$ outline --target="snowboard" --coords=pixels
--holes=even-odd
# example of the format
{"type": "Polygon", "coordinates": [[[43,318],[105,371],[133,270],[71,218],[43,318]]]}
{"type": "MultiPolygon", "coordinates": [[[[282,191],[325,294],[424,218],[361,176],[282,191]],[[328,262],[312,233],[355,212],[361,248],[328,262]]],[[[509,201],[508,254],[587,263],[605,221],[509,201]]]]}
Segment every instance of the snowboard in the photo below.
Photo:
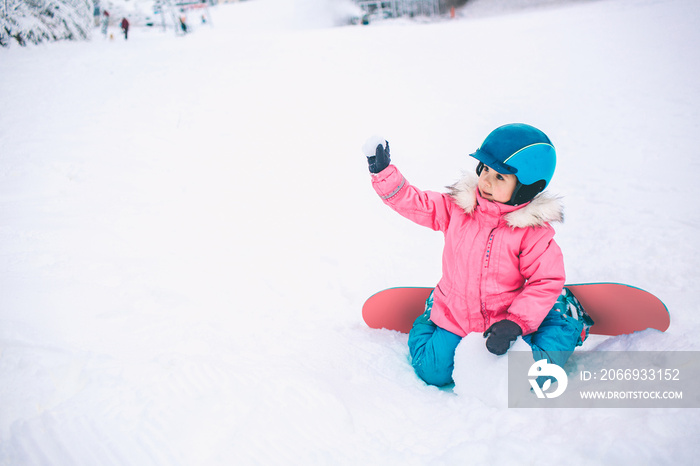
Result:
{"type": "MultiPolygon", "coordinates": [[[[564,285],[571,291],[594,322],[589,333],[612,336],[632,333],[650,328],[664,331],[670,326],[670,316],[667,308],[659,298],[644,290],[630,285],[615,283],[587,283],[564,285]]],[[[363,319],[369,327],[378,329],[383,328],[408,334],[415,319],[425,311],[425,302],[433,288],[419,287],[400,287],[383,290],[373,295],[364,304],[362,310],[363,319]]]]}

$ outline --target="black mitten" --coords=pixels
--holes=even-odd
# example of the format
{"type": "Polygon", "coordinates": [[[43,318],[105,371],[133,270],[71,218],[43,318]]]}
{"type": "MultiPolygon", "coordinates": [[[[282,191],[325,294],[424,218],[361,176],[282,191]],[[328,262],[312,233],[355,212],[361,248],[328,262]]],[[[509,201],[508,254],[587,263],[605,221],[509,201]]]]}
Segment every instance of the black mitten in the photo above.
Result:
{"type": "Polygon", "coordinates": [[[496,355],[501,355],[506,353],[512,344],[522,333],[520,326],[514,322],[509,320],[502,320],[495,323],[486,330],[483,335],[487,337],[486,346],[489,351],[496,355]]]}
{"type": "Polygon", "coordinates": [[[365,154],[367,158],[370,172],[375,174],[380,172],[389,166],[390,162],[390,156],[389,143],[385,139],[385,146],[380,142],[373,148],[368,147],[369,141],[365,144],[365,154]],[[375,150],[372,156],[371,150],[375,150]]]}

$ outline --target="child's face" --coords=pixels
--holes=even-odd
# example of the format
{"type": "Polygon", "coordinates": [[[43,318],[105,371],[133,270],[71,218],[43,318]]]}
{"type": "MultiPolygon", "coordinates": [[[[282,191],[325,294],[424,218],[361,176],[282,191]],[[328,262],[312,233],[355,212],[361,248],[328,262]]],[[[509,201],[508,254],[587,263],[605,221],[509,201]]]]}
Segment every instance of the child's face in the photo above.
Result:
{"type": "Polygon", "coordinates": [[[517,176],[508,174],[501,174],[492,169],[487,166],[484,166],[479,177],[478,184],[478,188],[482,197],[488,200],[503,203],[510,201],[517,183],[517,176]]]}

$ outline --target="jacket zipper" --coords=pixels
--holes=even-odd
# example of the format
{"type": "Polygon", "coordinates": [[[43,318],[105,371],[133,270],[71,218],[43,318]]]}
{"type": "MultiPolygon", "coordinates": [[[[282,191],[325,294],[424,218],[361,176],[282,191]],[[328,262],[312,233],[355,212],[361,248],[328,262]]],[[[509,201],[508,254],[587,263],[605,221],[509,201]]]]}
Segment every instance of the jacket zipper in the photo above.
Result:
{"type": "Polygon", "coordinates": [[[484,264],[484,268],[488,268],[490,262],[491,250],[495,233],[495,229],[491,231],[487,244],[487,247],[485,255],[484,264]]]}
{"type": "MultiPolygon", "coordinates": [[[[493,244],[493,240],[495,235],[495,228],[491,230],[487,244],[484,260],[484,269],[482,272],[482,279],[490,263],[491,253],[491,249],[493,244]]],[[[483,298],[483,284],[482,286],[481,312],[484,324],[484,330],[488,330],[488,319],[485,307],[485,302],[483,298]]]]}

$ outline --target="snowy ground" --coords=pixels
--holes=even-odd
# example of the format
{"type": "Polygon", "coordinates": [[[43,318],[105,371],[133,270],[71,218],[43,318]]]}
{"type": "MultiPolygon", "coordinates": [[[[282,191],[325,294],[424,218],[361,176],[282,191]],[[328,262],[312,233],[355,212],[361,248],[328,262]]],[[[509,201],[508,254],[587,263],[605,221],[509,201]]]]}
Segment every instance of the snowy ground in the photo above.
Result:
{"type": "MultiPolygon", "coordinates": [[[[700,10],[695,0],[602,0],[520,10],[514,13],[420,24],[398,21],[364,27],[323,28],[325,20],[285,22],[271,0],[257,0],[212,8],[213,24],[186,36],[135,28],[127,40],[62,43],[0,51],[0,464],[123,465],[302,464],[486,464],[565,461],[575,464],[689,464],[697,462],[700,419],[694,409],[517,410],[497,407],[458,383],[453,392],[425,386],[408,365],[405,334],[366,329],[359,314],[363,301],[375,291],[391,286],[436,284],[440,274],[441,235],[409,223],[385,207],[372,191],[361,146],[367,136],[380,131],[391,141],[393,160],[416,186],[439,191],[475,166],[468,156],[492,129],[506,122],[523,121],[545,129],[558,149],[559,164],[551,190],[564,196],[567,223],[557,228],[570,282],[615,281],[641,286],[662,298],[673,316],[670,330],[615,338],[593,337],[582,349],[697,350],[700,246],[698,133],[700,129],[700,10]]],[[[488,374],[492,367],[460,347],[457,370],[488,374]]]]}

